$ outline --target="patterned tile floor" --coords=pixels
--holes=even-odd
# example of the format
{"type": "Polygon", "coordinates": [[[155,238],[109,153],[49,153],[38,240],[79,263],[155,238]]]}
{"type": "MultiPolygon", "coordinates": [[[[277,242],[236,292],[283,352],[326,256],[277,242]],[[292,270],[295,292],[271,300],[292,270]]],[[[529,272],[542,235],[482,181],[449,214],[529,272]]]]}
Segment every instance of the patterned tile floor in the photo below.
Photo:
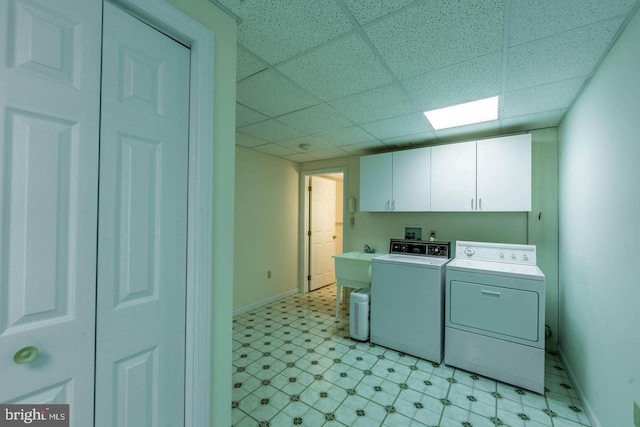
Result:
{"type": "Polygon", "coordinates": [[[492,427],[499,426],[522,427],[572,427],[591,426],[558,356],[546,354],[546,390],[544,396],[442,364],[433,363],[366,342],[355,341],[349,338],[348,305],[343,303],[339,320],[335,319],[335,284],[307,294],[297,294],[236,316],[233,322],[233,366],[232,421],[234,427],[327,426],[389,426],[492,427]]]}

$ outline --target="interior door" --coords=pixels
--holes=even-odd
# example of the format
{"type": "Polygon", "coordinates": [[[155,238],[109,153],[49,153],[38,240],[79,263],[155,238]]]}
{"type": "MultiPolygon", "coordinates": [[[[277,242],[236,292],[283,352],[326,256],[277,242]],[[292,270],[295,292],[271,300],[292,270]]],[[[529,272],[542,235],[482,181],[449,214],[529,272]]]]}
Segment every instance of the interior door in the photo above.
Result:
{"type": "Polygon", "coordinates": [[[70,403],[71,426],[82,427],[93,425],[94,337],[95,301],[97,200],[100,72],[101,2],[76,0],[2,0],[0,4],[0,371],[0,403],[70,403]]]}
{"type": "Polygon", "coordinates": [[[182,426],[184,422],[184,380],[188,143],[189,81],[190,52],[187,48],[110,4],[105,2],[104,21],[98,263],[98,286],[96,364],[96,427],[182,426]]]}
{"type": "Polygon", "coordinates": [[[310,243],[311,257],[310,274],[311,278],[309,291],[311,291],[336,282],[334,261],[332,257],[336,252],[335,247],[336,232],[335,228],[336,202],[336,181],[316,176],[312,176],[311,181],[311,230],[311,238],[310,243]]]}

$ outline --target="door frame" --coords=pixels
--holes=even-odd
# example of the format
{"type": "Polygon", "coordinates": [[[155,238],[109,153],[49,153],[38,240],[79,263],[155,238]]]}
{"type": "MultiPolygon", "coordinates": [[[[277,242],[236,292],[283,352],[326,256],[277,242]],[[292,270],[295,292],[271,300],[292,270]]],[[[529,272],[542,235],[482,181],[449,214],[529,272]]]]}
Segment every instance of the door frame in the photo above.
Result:
{"type": "MultiPolygon", "coordinates": [[[[299,282],[298,289],[299,293],[308,293],[309,289],[308,282],[306,278],[309,270],[309,240],[307,234],[309,227],[309,220],[310,216],[309,207],[309,193],[307,190],[309,183],[309,177],[316,175],[323,175],[333,173],[343,173],[343,207],[347,206],[347,167],[332,168],[313,170],[301,172],[300,176],[299,191],[299,230],[298,234],[299,238],[299,253],[298,260],[299,282]]],[[[347,209],[343,209],[343,223],[345,223],[347,209]]],[[[344,250],[346,240],[343,231],[343,246],[340,250],[344,250]]]]}
{"type": "Polygon", "coordinates": [[[164,0],[105,0],[117,5],[132,15],[190,48],[190,86],[188,207],[187,250],[185,357],[185,427],[209,426],[211,415],[211,362],[212,326],[211,322],[212,296],[212,271],[211,267],[213,247],[213,161],[214,157],[213,110],[214,34],[207,28],[164,0]]]}

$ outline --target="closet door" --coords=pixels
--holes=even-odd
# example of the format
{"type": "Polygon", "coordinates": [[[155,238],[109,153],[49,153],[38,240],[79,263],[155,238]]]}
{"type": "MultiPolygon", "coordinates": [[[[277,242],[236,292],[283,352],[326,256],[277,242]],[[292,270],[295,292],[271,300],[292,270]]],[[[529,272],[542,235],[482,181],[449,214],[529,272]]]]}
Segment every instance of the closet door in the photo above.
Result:
{"type": "Polygon", "coordinates": [[[189,86],[190,52],[187,48],[110,4],[105,2],[103,61],[98,263],[97,341],[96,348],[96,427],[182,426],[184,422],[185,312],[186,270],[189,86]]]}
{"type": "Polygon", "coordinates": [[[0,4],[0,374],[0,403],[70,403],[71,426],[91,426],[93,421],[94,351],[97,204],[101,21],[102,5],[100,1],[70,0],[2,0],[0,4]]]}

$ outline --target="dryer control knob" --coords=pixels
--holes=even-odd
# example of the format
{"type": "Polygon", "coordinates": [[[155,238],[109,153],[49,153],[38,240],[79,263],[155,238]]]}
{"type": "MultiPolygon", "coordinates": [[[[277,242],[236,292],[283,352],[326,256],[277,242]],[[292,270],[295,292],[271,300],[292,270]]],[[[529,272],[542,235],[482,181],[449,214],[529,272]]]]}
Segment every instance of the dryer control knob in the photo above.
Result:
{"type": "Polygon", "coordinates": [[[469,257],[473,256],[475,253],[475,252],[472,247],[467,247],[464,252],[466,256],[467,255],[469,257]]]}

